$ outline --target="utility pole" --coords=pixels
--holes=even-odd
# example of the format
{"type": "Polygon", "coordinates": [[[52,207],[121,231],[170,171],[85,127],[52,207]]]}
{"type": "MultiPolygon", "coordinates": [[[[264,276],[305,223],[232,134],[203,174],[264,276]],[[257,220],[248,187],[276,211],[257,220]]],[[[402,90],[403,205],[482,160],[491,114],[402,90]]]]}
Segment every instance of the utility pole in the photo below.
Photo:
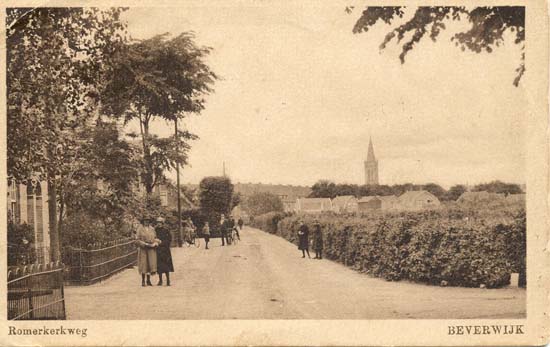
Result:
{"type": "MultiPolygon", "coordinates": [[[[177,202],[178,224],[178,231],[177,238],[178,246],[180,247],[182,246],[181,233],[181,228],[182,224],[181,217],[181,212],[180,189],[180,181],[179,166],[179,162],[176,162],[177,187],[177,202]]],[[[179,144],[178,133],[177,116],[175,119],[175,131],[176,149],[179,154],[179,144]]]]}

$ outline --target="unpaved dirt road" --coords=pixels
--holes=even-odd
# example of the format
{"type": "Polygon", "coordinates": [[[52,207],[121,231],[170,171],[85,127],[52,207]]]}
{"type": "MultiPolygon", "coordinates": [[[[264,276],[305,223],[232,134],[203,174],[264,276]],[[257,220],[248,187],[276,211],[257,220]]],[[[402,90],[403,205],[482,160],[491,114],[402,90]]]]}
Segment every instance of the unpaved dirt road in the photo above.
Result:
{"type": "MultiPolygon", "coordinates": [[[[361,274],[332,261],[325,260],[303,259],[296,246],[283,239],[252,228],[245,228],[242,232],[242,241],[236,245],[221,247],[220,239],[212,239],[210,250],[205,250],[203,240],[200,248],[172,248],[175,270],[172,276],[172,287],[141,287],[141,279],[135,268],[126,270],[98,284],[82,287],[66,287],[65,293],[68,319],[285,319],[400,319],[421,318],[425,319],[460,318],[525,318],[526,291],[518,288],[488,289],[438,287],[404,282],[390,282],[361,274]]],[[[158,281],[154,275],[153,285],[158,281]]]]}

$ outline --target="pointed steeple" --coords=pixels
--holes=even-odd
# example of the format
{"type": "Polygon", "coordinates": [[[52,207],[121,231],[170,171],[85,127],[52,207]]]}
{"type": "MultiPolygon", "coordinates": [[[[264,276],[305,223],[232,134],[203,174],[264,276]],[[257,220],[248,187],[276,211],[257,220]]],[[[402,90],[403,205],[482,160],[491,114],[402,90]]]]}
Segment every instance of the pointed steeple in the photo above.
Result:
{"type": "Polygon", "coordinates": [[[369,138],[369,142],[367,158],[367,162],[373,162],[376,160],[375,158],[373,146],[372,142],[372,138],[369,138]]]}
{"type": "Polygon", "coordinates": [[[364,162],[365,174],[365,185],[379,185],[378,174],[378,162],[375,157],[374,150],[372,142],[372,138],[369,138],[369,143],[367,157],[366,161],[364,162]]]}

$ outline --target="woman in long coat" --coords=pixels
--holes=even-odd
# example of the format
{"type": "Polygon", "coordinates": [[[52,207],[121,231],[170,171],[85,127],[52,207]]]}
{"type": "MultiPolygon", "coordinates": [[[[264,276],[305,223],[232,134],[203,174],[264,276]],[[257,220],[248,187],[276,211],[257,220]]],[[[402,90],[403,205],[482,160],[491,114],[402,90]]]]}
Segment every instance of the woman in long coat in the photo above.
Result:
{"type": "Polygon", "coordinates": [[[298,248],[300,251],[301,249],[303,254],[302,258],[305,258],[305,254],[307,251],[308,258],[310,258],[309,249],[309,230],[307,226],[302,222],[301,221],[298,233],[299,243],[298,248]]]}
{"type": "Polygon", "coordinates": [[[159,281],[157,285],[161,286],[163,283],[162,274],[165,274],[166,278],[166,285],[170,287],[170,278],[169,273],[174,271],[171,253],[170,246],[172,239],[171,233],[168,229],[164,223],[164,218],[158,216],[157,223],[155,229],[156,235],[160,242],[160,243],[156,250],[157,254],[157,270],[159,277],[159,281]]]}
{"type": "Polygon", "coordinates": [[[316,222],[313,227],[314,228],[313,237],[313,248],[316,254],[314,259],[322,259],[323,240],[322,235],[320,223],[316,222]]]}
{"type": "Polygon", "coordinates": [[[150,277],[151,274],[155,274],[157,270],[157,256],[155,248],[158,246],[154,229],[149,224],[150,220],[144,220],[144,224],[138,224],[136,232],[136,240],[135,242],[138,249],[137,258],[138,271],[142,276],[142,286],[146,285],[151,286],[150,277]]]}

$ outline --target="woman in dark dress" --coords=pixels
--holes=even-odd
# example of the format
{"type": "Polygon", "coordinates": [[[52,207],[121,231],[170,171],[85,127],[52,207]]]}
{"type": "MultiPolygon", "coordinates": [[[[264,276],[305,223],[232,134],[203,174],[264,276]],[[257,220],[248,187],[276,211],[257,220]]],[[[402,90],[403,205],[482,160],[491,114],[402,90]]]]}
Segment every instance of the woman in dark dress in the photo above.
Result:
{"type": "Polygon", "coordinates": [[[170,247],[172,236],[170,232],[164,223],[164,218],[158,216],[157,220],[157,224],[155,230],[157,238],[161,241],[157,249],[157,270],[159,277],[159,281],[157,285],[161,286],[164,283],[162,278],[163,272],[166,276],[166,285],[170,287],[170,280],[169,273],[174,271],[170,247]]]}
{"type": "Polygon", "coordinates": [[[301,221],[298,233],[299,243],[298,248],[300,251],[301,249],[303,254],[302,258],[305,258],[305,254],[307,251],[308,258],[310,258],[309,249],[309,230],[307,226],[302,222],[301,221]]]}
{"type": "Polygon", "coordinates": [[[323,240],[322,235],[320,223],[316,222],[315,223],[313,227],[314,230],[313,235],[313,248],[315,252],[315,258],[313,259],[322,259],[323,240]]]}

